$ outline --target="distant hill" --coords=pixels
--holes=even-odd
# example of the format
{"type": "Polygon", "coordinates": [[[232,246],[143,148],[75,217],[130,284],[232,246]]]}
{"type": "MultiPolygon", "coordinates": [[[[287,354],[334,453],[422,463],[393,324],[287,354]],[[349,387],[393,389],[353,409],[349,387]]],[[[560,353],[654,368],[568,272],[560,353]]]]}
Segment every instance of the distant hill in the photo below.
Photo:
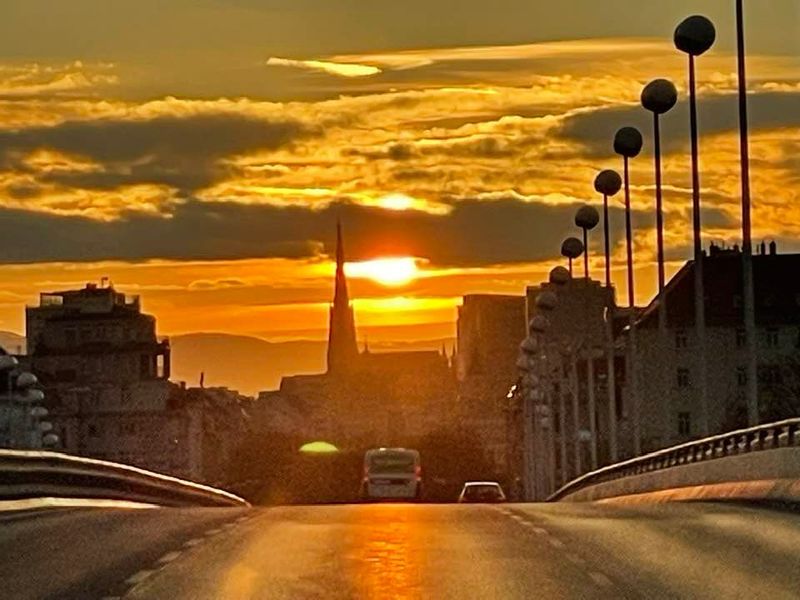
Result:
{"type": "MultiPolygon", "coordinates": [[[[249,395],[254,395],[263,390],[277,389],[283,376],[299,374],[322,373],[326,366],[326,342],[322,340],[305,340],[278,342],[271,342],[252,336],[201,332],[170,336],[172,352],[172,381],[186,381],[188,385],[198,386],[201,371],[205,373],[205,386],[226,386],[249,395]]],[[[370,348],[373,352],[430,349],[440,349],[444,342],[450,349],[454,341],[450,339],[410,342],[370,342],[370,348]]],[[[24,337],[11,332],[0,331],[0,346],[10,353],[25,352],[26,342],[24,337]]]]}
{"type": "MultiPolygon", "coordinates": [[[[218,333],[193,333],[170,337],[172,352],[172,381],[185,381],[190,385],[198,385],[200,372],[205,372],[205,386],[226,386],[253,395],[260,391],[279,388],[281,377],[287,375],[321,373],[326,369],[326,342],[321,340],[306,340],[279,342],[270,342],[256,337],[218,333]]],[[[412,342],[394,342],[370,343],[370,349],[375,352],[429,349],[439,349],[444,342],[450,349],[453,341],[449,339],[412,342]]]]}
{"type": "Polygon", "coordinates": [[[205,372],[205,386],[226,386],[253,395],[259,391],[278,388],[282,375],[324,372],[326,345],[324,341],[307,340],[282,342],[269,342],[255,337],[217,333],[193,333],[170,337],[172,352],[172,381],[185,381],[190,385],[198,385],[201,372],[205,372]]]}
{"type": "Polygon", "coordinates": [[[25,337],[12,332],[4,331],[0,331],[0,346],[9,353],[16,354],[24,353],[26,350],[26,339],[25,337]]]}

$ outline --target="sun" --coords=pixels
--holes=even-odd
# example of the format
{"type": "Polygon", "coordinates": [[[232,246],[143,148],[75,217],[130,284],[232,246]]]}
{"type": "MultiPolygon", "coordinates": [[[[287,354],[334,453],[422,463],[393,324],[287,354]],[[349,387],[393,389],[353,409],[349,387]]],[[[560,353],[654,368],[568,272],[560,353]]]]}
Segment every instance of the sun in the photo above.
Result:
{"type": "Polygon", "coordinates": [[[346,263],[346,272],[348,276],[355,278],[369,279],[387,287],[397,287],[405,285],[416,279],[420,275],[416,259],[412,257],[398,257],[396,258],[381,258],[360,262],[346,263]]]}
{"type": "Polygon", "coordinates": [[[416,202],[413,198],[401,193],[392,193],[379,198],[378,202],[378,206],[388,210],[403,211],[408,210],[414,207],[416,202]]]}

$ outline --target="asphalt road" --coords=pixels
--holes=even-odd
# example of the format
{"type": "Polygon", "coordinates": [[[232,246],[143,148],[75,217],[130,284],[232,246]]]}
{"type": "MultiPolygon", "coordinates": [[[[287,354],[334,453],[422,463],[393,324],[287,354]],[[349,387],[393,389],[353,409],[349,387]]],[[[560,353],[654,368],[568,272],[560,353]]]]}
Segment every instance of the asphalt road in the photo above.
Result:
{"type": "Polygon", "coordinates": [[[800,514],[733,505],[681,504],[630,507],[605,504],[472,506],[382,504],[254,509],[51,510],[0,516],[0,597],[5,599],[54,598],[216,599],[438,599],[633,598],[800,598],[800,514]]]}

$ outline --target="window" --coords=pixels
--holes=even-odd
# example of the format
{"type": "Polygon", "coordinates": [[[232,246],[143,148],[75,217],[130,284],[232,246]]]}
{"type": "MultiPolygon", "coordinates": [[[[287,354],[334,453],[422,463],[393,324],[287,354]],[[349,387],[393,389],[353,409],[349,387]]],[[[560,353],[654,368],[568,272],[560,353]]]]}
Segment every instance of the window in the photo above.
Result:
{"type": "Polygon", "coordinates": [[[766,343],[767,347],[772,348],[778,347],[779,343],[779,334],[778,329],[774,328],[768,328],[766,331],[766,343]]]}
{"type": "Polygon", "coordinates": [[[747,339],[745,329],[736,329],[736,344],[737,348],[743,348],[746,344],[747,339]]]}
{"type": "Polygon", "coordinates": [[[675,336],[675,345],[676,349],[684,349],[688,347],[688,339],[687,334],[685,330],[680,329],[676,331],[675,336]]]}
{"type": "Polygon", "coordinates": [[[691,414],[688,412],[678,412],[678,434],[682,436],[687,436],[691,435],[691,414]]]}
{"type": "Polygon", "coordinates": [[[747,385],[747,372],[745,367],[737,367],[737,382],[738,386],[743,387],[747,385]]]}
{"type": "Polygon", "coordinates": [[[677,371],[677,384],[679,388],[686,388],[690,386],[690,378],[689,369],[685,368],[679,368],[677,371]]]}

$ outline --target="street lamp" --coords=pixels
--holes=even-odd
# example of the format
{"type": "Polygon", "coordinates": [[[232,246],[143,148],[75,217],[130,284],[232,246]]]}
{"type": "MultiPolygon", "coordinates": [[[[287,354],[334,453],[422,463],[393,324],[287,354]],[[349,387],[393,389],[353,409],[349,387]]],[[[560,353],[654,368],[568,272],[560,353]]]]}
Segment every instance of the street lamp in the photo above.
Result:
{"type": "Polygon", "coordinates": [[[595,190],[603,195],[604,246],[605,258],[605,281],[606,287],[611,288],[610,263],[610,240],[609,221],[608,198],[617,194],[620,190],[622,186],[622,179],[616,171],[612,170],[604,170],[597,175],[594,184],[595,190]]]}
{"type": "MultiPolygon", "coordinates": [[[[568,480],[567,455],[566,420],[566,407],[564,393],[568,386],[565,384],[564,371],[561,352],[559,352],[557,365],[559,376],[558,400],[559,402],[559,442],[561,473],[561,484],[565,485],[568,480]]],[[[562,266],[556,266],[550,271],[549,280],[551,284],[558,287],[562,287],[571,281],[571,277],[568,270],[562,266]]]]}
{"type": "Polygon", "coordinates": [[[591,291],[589,269],[589,258],[588,231],[595,228],[599,222],[599,212],[593,207],[585,204],[577,212],[575,218],[575,225],[582,229],[584,252],[584,308],[587,328],[585,348],[586,352],[587,386],[587,400],[589,415],[589,423],[591,439],[590,450],[592,470],[598,467],[597,452],[596,409],[594,382],[594,357],[593,332],[590,328],[592,323],[591,314],[591,291]]]}
{"type": "MultiPolygon", "coordinates": [[[[555,433],[554,428],[552,391],[550,377],[550,364],[546,341],[540,336],[542,352],[541,357],[542,361],[541,378],[541,386],[545,395],[548,420],[546,431],[547,435],[546,446],[548,471],[549,493],[553,493],[556,489],[555,482],[555,433]]],[[[537,310],[544,314],[551,314],[558,305],[558,297],[553,291],[545,290],[538,295],[535,302],[537,310]]]]}
{"type": "MultiPolygon", "coordinates": [[[[532,456],[530,477],[534,484],[534,499],[539,499],[547,494],[538,492],[546,486],[540,479],[541,470],[537,468],[541,462],[535,459],[542,456],[541,448],[542,432],[545,428],[542,410],[542,402],[545,398],[545,384],[543,376],[545,371],[543,361],[543,338],[550,326],[549,320],[543,314],[536,314],[529,323],[529,338],[536,342],[530,346],[536,349],[534,355],[529,355],[532,369],[537,371],[533,378],[533,383],[526,392],[530,403],[530,416],[532,420],[530,450],[532,456]]],[[[550,445],[545,443],[545,447],[550,445]]]]}
{"type": "Polygon", "coordinates": [[[629,315],[628,372],[629,390],[631,395],[634,426],[634,452],[637,456],[641,454],[641,421],[637,374],[637,354],[635,324],[635,301],[631,213],[629,161],[640,154],[643,144],[642,134],[634,127],[623,127],[615,134],[614,145],[615,152],[623,157],[624,169],[625,215],[628,301],[629,315]]]}
{"type": "Polygon", "coordinates": [[[698,124],[697,115],[695,58],[710,49],[716,39],[716,32],[713,23],[704,16],[696,15],[687,18],[678,25],[675,31],[674,40],[677,49],[687,54],[689,59],[689,88],[691,153],[693,228],[694,254],[695,326],[698,348],[696,359],[698,364],[701,417],[701,431],[704,436],[709,435],[709,422],[707,392],[706,359],[706,340],[702,237],[701,232],[699,159],[698,124]]]}
{"type": "Polygon", "coordinates": [[[641,102],[644,108],[653,113],[654,165],[655,177],[656,213],[658,273],[659,321],[659,329],[664,336],[666,329],[666,299],[663,294],[665,285],[664,233],[662,197],[661,142],[660,127],[660,115],[664,114],[673,108],[677,102],[678,95],[677,90],[673,83],[665,79],[656,79],[645,86],[641,95],[641,102]]]}
{"type": "Polygon", "coordinates": [[[615,368],[615,354],[613,334],[613,316],[614,300],[611,281],[610,268],[611,263],[610,252],[610,242],[608,198],[616,195],[622,187],[622,180],[619,174],[613,170],[604,170],[598,174],[594,182],[595,190],[603,195],[604,246],[605,252],[605,282],[607,293],[607,297],[610,301],[605,316],[606,354],[606,380],[608,403],[608,418],[609,452],[610,462],[615,463],[618,458],[617,423],[615,368]]]}
{"type": "Polygon", "coordinates": [[[533,335],[529,335],[520,343],[519,350],[520,350],[516,365],[520,373],[522,404],[523,434],[523,478],[524,496],[527,501],[534,500],[536,493],[535,480],[533,419],[534,415],[532,398],[531,394],[534,386],[538,385],[538,378],[534,372],[536,368],[536,355],[539,350],[539,342],[533,335]]]}
{"type": "MultiPolygon", "coordinates": [[[[665,290],[664,222],[663,213],[660,117],[674,107],[677,102],[678,94],[677,89],[671,81],[664,79],[655,79],[645,86],[641,95],[641,102],[644,108],[653,113],[654,162],[655,182],[657,248],[658,304],[658,323],[660,352],[663,360],[659,371],[661,388],[667,391],[669,372],[672,362],[665,359],[670,353],[667,329],[667,301],[665,290]]],[[[666,397],[663,403],[664,415],[664,423],[668,424],[672,422],[671,395],[666,391],[666,397]]]]}
{"type": "Polygon", "coordinates": [[[584,260],[584,277],[587,282],[589,279],[589,263],[588,240],[588,231],[594,229],[599,222],[599,215],[596,209],[589,205],[583,205],[577,212],[575,218],[575,225],[581,228],[583,236],[584,260]]]}
{"type": "Polygon", "coordinates": [[[741,184],[742,192],[742,226],[743,240],[742,257],[743,279],[743,311],[746,342],[746,394],[748,418],[748,424],[751,428],[759,423],[756,341],[754,285],[752,258],[751,207],[749,161],[747,92],[743,0],[736,0],[737,59],[740,139],[741,184]]]}
{"type": "Polygon", "coordinates": [[[581,256],[584,251],[584,244],[578,239],[574,237],[569,237],[562,242],[561,251],[562,256],[568,258],[569,272],[570,277],[572,277],[573,269],[573,260],[581,256]]]}

